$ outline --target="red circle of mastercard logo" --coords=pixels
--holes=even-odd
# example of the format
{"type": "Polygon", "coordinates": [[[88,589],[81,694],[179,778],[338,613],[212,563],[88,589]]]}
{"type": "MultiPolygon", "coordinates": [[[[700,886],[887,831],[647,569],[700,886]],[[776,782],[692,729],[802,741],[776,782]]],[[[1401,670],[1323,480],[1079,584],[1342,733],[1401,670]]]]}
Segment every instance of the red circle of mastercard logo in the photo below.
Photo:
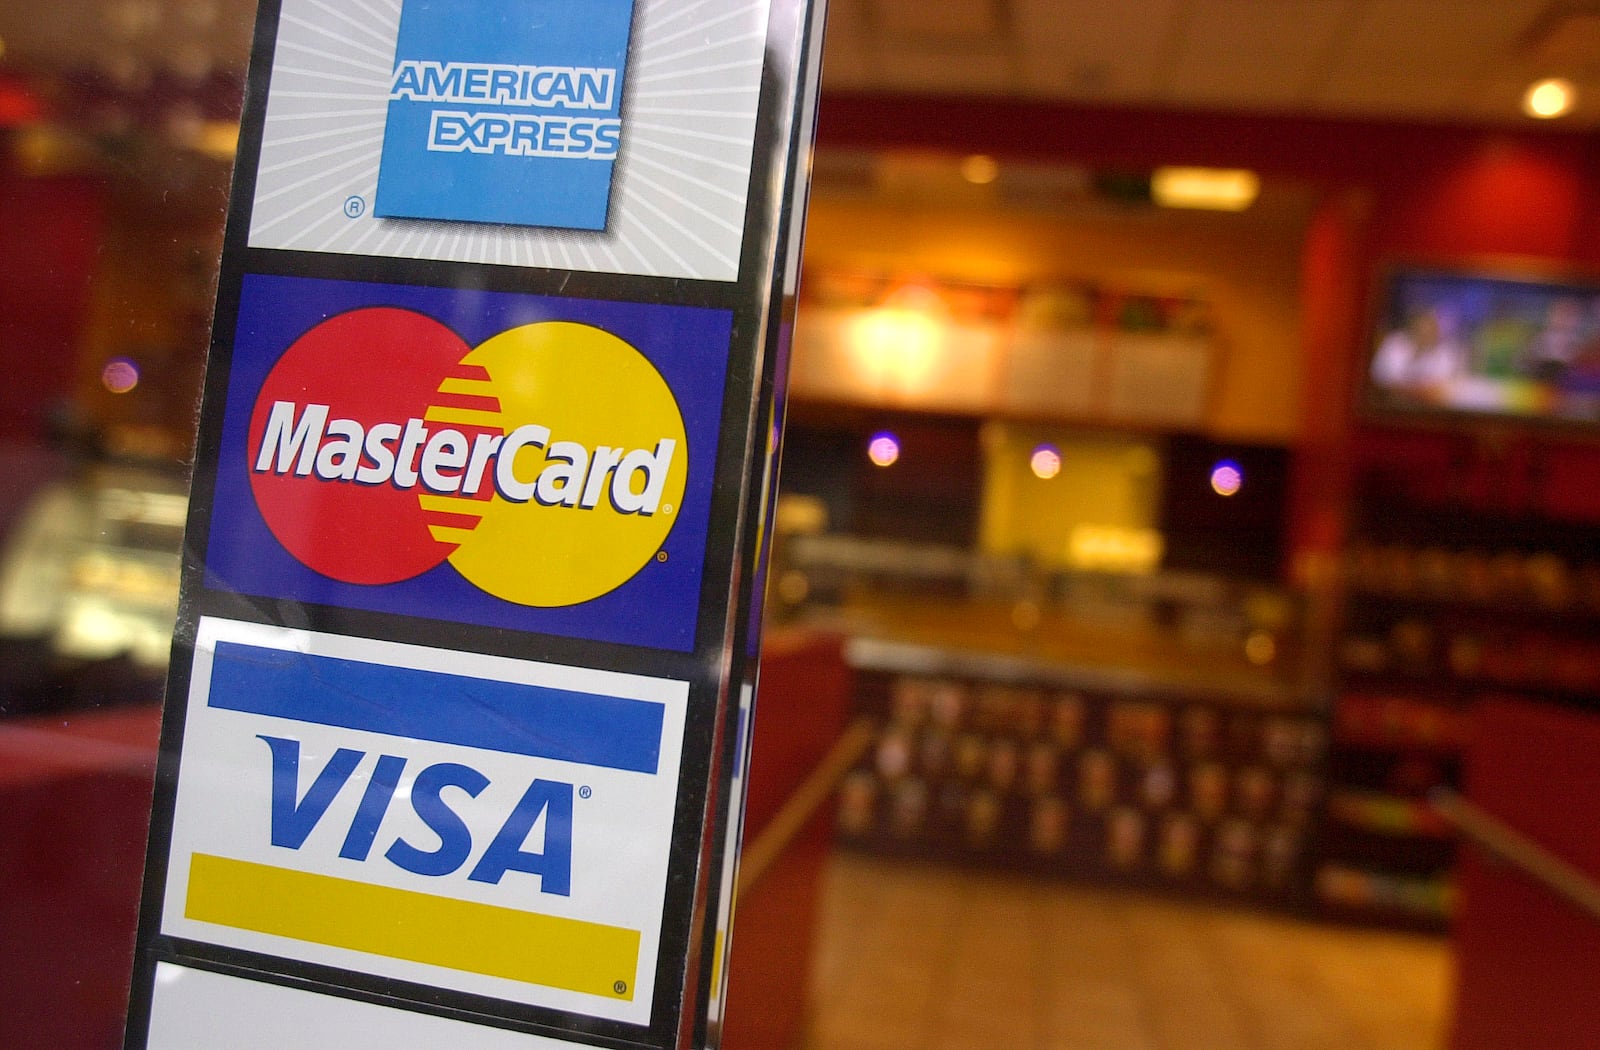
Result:
{"type": "Polygon", "coordinates": [[[444,324],[411,310],[372,306],[320,322],[288,348],[263,382],[250,422],[247,466],[256,503],[273,536],[301,563],[326,576],[349,583],[379,585],[411,579],[447,562],[478,588],[509,601],[538,606],[572,605],[615,589],[652,561],[671,527],[686,484],[688,452],[681,414],[666,381],[634,347],[599,328],[570,322],[538,322],[507,330],[472,348],[444,324]]]}

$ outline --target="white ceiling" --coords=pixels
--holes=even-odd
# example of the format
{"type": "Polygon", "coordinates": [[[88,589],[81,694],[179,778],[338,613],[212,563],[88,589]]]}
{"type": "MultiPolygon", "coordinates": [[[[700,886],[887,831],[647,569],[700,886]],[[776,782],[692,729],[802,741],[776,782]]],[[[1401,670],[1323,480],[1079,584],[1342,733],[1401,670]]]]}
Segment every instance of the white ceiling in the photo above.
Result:
{"type": "Polygon", "coordinates": [[[830,0],[824,88],[860,92],[1006,95],[1100,104],[1304,113],[1472,123],[1527,121],[1518,110],[1521,92],[1537,76],[1564,75],[1579,84],[1580,106],[1564,123],[1600,124],[1600,0],[961,0],[830,0]]]}
{"type": "MultiPolygon", "coordinates": [[[[1580,109],[1563,122],[1600,125],[1600,0],[830,0],[824,87],[836,91],[1019,96],[1086,103],[1327,114],[1454,122],[1517,122],[1519,93],[1536,76],[1563,74],[1580,84],[1580,109]]],[[[7,47],[3,62],[52,67],[97,66],[120,80],[136,80],[163,69],[193,78],[210,69],[240,68],[246,57],[254,0],[0,0],[0,37],[7,47]]]]}

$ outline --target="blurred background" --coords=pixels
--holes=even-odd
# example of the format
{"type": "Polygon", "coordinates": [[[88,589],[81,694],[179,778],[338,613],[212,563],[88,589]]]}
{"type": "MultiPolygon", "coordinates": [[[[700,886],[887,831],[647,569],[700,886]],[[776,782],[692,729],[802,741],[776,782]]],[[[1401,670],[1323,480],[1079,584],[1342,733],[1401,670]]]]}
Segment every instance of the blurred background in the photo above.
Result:
{"type": "MultiPolygon", "coordinates": [[[[1474,1048],[1600,1045],[1600,835],[1600,206],[1600,5],[1584,0],[934,0],[832,0],[769,598],[767,648],[726,1033],[728,1047],[1474,1048]]],[[[196,418],[254,5],[243,0],[62,0],[0,7],[0,979],[0,1046],[118,1046],[196,418]]]]}

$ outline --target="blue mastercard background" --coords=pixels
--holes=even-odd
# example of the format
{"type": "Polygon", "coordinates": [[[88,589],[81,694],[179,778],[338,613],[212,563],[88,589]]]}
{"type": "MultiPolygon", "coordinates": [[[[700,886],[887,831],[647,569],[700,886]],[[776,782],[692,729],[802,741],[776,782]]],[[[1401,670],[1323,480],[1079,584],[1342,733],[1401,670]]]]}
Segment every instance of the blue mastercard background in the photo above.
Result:
{"type": "MultiPolygon", "coordinates": [[[[723,310],[282,277],[248,275],[244,278],[232,357],[206,562],[206,586],[250,595],[686,652],[694,648],[732,315],[723,310]],[[519,325],[556,320],[590,325],[615,335],[639,351],[665,379],[677,401],[689,447],[687,483],[677,519],[661,548],[666,558],[652,560],[623,585],[589,601],[558,608],[524,606],[492,596],[466,580],[448,562],[397,584],[345,584],[307,568],[277,541],[257,508],[249,479],[248,425],[264,381],[282,353],[306,332],[330,317],[373,305],[413,310],[447,325],[470,347],[519,325]]],[[[590,391],[596,413],[607,412],[604,389],[590,391]]],[[[394,418],[405,419],[412,406],[395,405],[394,418]]],[[[394,366],[374,353],[373,370],[394,366]]],[[[317,391],[307,389],[303,401],[316,401],[317,391]]],[[[361,528],[355,520],[340,528],[361,528]]]]}

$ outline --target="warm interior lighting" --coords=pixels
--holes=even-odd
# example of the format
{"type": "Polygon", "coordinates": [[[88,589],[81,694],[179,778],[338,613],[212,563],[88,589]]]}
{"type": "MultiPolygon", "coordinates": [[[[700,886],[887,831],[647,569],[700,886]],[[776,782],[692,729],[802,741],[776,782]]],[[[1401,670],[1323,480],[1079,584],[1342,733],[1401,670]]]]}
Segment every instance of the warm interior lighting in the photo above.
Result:
{"type": "Polygon", "coordinates": [[[1238,211],[1245,210],[1254,202],[1259,192],[1259,178],[1253,171],[1239,169],[1221,169],[1186,167],[1164,167],[1156,170],[1151,177],[1150,190],[1152,199],[1162,207],[1238,211]]]}
{"type": "Polygon", "coordinates": [[[1072,528],[1068,541],[1068,563],[1072,568],[1084,571],[1115,572],[1134,574],[1149,574],[1159,566],[1164,550],[1164,537],[1159,531],[1149,528],[1132,528],[1112,525],[1080,524],[1072,528]]]}
{"type": "Polygon", "coordinates": [[[1244,648],[1246,657],[1253,665],[1262,666],[1270,663],[1275,659],[1277,650],[1276,643],[1272,635],[1264,631],[1254,631],[1247,637],[1244,648]]]}
{"type": "Polygon", "coordinates": [[[1214,465],[1210,475],[1210,487],[1220,496],[1229,497],[1237,493],[1242,487],[1244,478],[1243,472],[1238,463],[1225,459],[1219,461],[1214,465]]]}
{"type": "Polygon", "coordinates": [[[993,157],[982,154],[975,154],[967,157],[961,162],[960,171],[963,178],[974,185],[985,185],[993,182],[999,175],[999,164],[993,157]]]}
{"type": "Polygon", "coordinates": [[[1060,451],[1055,446],[1048,444],[1041,444],[1034,449],[1030,458],[1030,468],[1035,477],[1045,480],[1053,479],[1061,472],[1062,462],[1060,451]]]}
{"type": "Polygon", "coordinates": [[[138,367],[132,360],[122,357],[111,359],[104,367],[101,374],[102,385],[112,394],[125,394],[137,386],[140,376],[138,367]]]}
{"type": "Polygon", "coordinates": [[[239,123],[229,120],[205,119],[196,113],[190,111],[175,114],[169,121],[167,130],[170,139],[175,145],[198,152],[214,159],[226,161],[231,160],[236,152],[239,133],[239,123]]]}
{"type": "Polygon", "coordinates": [[[235,155],[239,136],[239,125],[236,121],[208,120],[201,124],[193,144],[197,151],[213,158],[223,160],[231,159],[235,155]]]}
{"type": "Polygon", "coordinates": [[[1539,119],[1551,119],[1562,116],[1571,110],[1575,101],[1575,90],[1571,82],[1558,78],[1548,78],[1538,81],[1529,87],[1523,98],[1523,110],[1529,116],[1539,119]]]}
{"type": "Polygon", "coordinates": [[[868,444],[868,458],[877,467],[889,467],[899,460],[901,449],[899,440],[892,432],[885,431],[873,434],[868,444]]]}
{"type": "Polygon", "coordinates": [[[933,290],[910,284],[890,295],[881,307],[864,311],[852,322],[848,336],[858,375],[870,385],[894,390],[903,396],[915,394],[930,383],[944,346],[943,303],[933,290]]]}

